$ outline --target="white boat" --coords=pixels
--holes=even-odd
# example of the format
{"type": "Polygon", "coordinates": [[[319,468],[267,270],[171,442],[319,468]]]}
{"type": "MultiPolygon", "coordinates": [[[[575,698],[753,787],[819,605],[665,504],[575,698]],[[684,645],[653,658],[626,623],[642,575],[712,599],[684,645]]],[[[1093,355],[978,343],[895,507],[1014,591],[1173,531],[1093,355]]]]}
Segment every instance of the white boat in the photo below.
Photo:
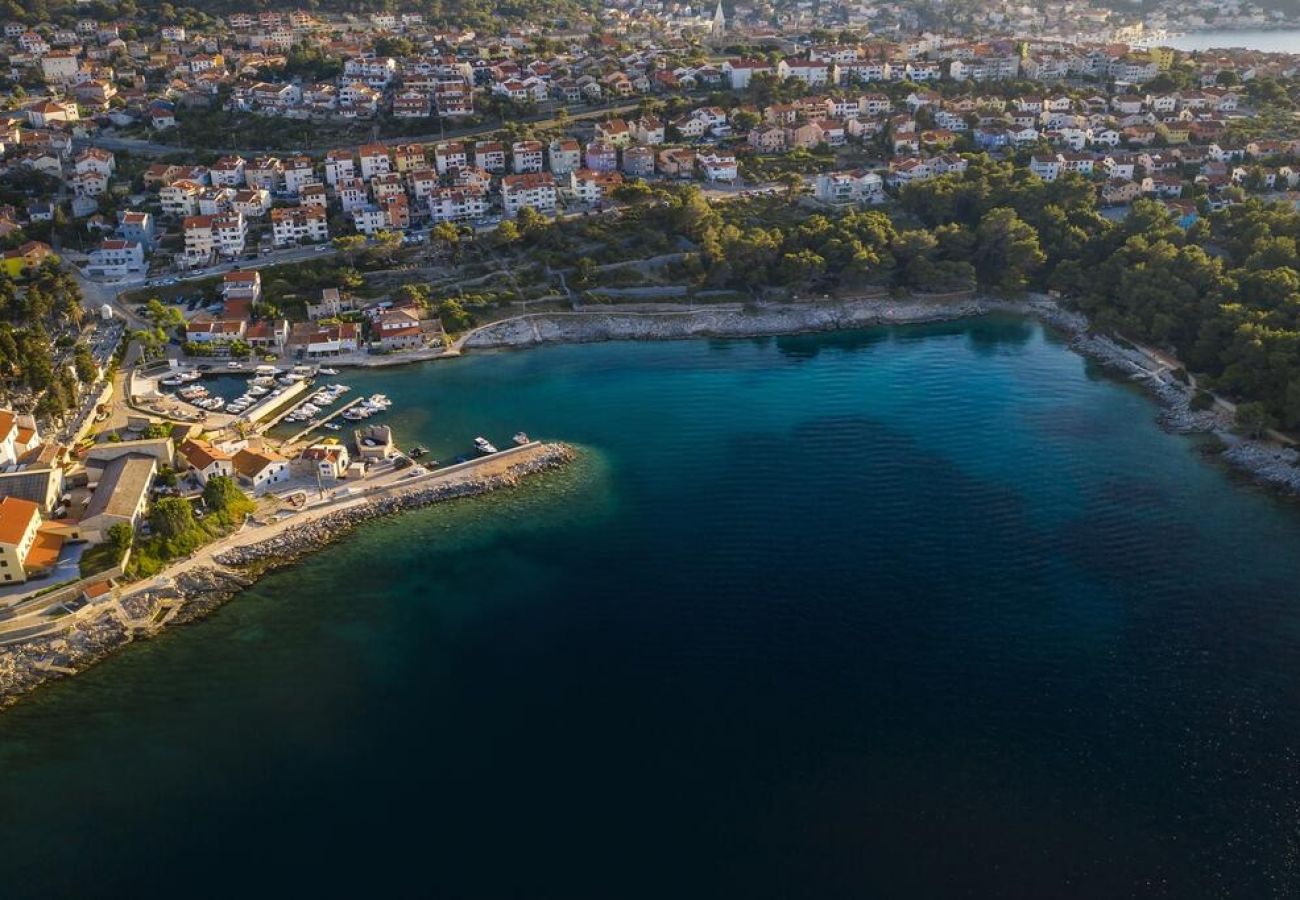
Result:
{"type": "Polygon", "coordinates": [[[388,409],[391,405],[391,401],[384,394],[374,394],[366,401],[373,406],[380,409],[388,409]]]}
{"type": "Polygon", "coordinates": [[[493,454],[498,452],[498,449],[490,442],[486,438],[479,436],[474,439],[474,445],[479,452],[485,454],[493,454]]]}
{"type": "Polygon", "coordinates": [[[298,409],[300,414],[307,416],[314,416],[320,414],[320,408],[311,403],[307,403],[298,409]]]}
{"type": "Polygon", "coordinates": [[[313,374],[313,367],[306,365],[295,365],[292,369],[290,373],[300,375],[305,378],[313,374]]]}
{"type": "Polygon", "coordinates": [[[260,397],[270,393],[270,388],[262,385],[254,385],[249,388],[248,393],[254,397],[260,397]]]}
{"type": "Polygon", "coordinates": [[[358,406],[347,410],[341,415],[346,419],[350,421],[359,421],[368,417],[370,414],[358,406]]]}
{"type": "Polygon", "coordinates": [[[256,375],[260,377],[268,377],[273,378],[280,373],[278,368],[272,365],[259,365],[255,370],[256,375]]]}
{"type": "Polygon", "coordinates": [[[333,377],[339,374],[338,370],[331,368],[321,368],[317,370],[318,374],[333,377]]]}
{"type": "Polygon", "coordinates": [[[185,382],[192,382],[197,381],[202,378],[202,373],[193,370],[180,373],[176,376],[185,382]]]}
{"type": "Polygon", "coordinates": [[[335,431],[341,430],[341,426],[336,423],[328,422],[324,423],[323,427],[330,430],[335,431]]]}
{"type": "Polygon", "coordinates": [[[531,440],[525,432],[520,431],[515,434],[512,439],[515,444],[521,446],[528,444],[531,440]]]}

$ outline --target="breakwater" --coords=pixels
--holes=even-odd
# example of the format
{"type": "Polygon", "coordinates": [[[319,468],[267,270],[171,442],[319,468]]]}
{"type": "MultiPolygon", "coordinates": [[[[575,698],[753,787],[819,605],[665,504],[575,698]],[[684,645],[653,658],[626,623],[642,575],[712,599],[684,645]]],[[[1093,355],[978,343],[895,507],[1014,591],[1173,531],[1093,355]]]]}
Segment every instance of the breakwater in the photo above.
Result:
{"type": "MultiPolygon", "coordinates": [[[[186,624],[202,619],[268,572],[287,565],[342,538],[367,521],[452,500],[479,496],[515,486],[527,477],[558,469],[575,458],[575,449],[561,442],[533,446],[511,461],[500,460],[501,469],[481,474],[469,469],[445,479],[391,492],[335,511],[302,514],[306,516],[263,540],[221,551],[213,557],[217,565],[184,565],[169,578],[159,579],[141,589],[127,588],[110,602],[68,618],[68,626],[58,632],[0,648],[0,709],[44,683],[83,671],[134,640],[153,637],[169,626],[186,624]]],[[[496,461],[489,457],[479,461],[487,465],[496,461]]]]}

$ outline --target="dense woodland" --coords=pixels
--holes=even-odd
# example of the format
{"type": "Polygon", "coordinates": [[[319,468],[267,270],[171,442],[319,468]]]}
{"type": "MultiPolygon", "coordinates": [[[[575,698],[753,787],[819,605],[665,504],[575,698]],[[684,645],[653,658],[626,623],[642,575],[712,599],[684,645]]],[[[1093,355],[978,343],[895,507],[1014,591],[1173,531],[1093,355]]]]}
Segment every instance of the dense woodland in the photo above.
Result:
{"type": "Polygon", "coordinates": [[[77,406],[78,383],[91,383],[98,377],[99,371],[88,346],[78,339],[84,315],[81,292],[73,276],[51,262],[43,265],[20,285],[0,273],[0,377],[17,397],[20,406],[31,409],[43,419],[57,419],[77,406]]]}

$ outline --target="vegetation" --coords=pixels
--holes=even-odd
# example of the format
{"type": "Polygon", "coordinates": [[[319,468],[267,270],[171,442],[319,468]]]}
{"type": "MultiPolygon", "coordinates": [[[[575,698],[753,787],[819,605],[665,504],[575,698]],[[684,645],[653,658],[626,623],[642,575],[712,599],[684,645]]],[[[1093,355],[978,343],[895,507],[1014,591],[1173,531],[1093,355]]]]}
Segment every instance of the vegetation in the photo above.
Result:
{"type": "Polygon", "coordinates": [[[242,493],[232,478],[225,476],[210,477],[201,496],[206,512],[200,518],[190,500],[178,497],[165,497],[155,502],[149,516],[152,536],[138,542],[130,560],[129,572],[136,577],[147,577],[161,571],[168,563],[191,553],[199,547],[234,530],[255,507],[254,503],[242,493]]]}
{"type": "Polygon", "coordinates": [[[110,527],[105,541],[86,550],[80,560],[80,577],[87,577],[107,571],[120,564],[134,540],[134,530],[128,523],[120,522],[110,527]]]}

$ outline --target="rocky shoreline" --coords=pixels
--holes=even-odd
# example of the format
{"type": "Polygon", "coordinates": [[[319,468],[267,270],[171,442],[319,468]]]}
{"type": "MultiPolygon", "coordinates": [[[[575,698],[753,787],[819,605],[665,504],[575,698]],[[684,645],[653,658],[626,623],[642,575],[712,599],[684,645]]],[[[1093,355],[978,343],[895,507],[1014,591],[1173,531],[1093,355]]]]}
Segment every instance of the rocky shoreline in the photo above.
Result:
{"type": "Polygon", "coordinates": [[[538,313],[488,324],[466,337],[464,349],[520,348],[551,344],[584,343],[620,340],[650,341],[701,338],[737,338],[857,329],[887,324],[912,324],[969,318],[1000,310],[1020,310],[1023,305],[979,297],[953,300],[912,297],[902,298],[876,297],[793,303],[745,305],[729,304],[708,307],[649,310],[644,304],[634,308],[590,308],[577,312],[538,313]]]}
{"type": "Polygon", "coordinates": [[[1142,385],[1162,407],[1159,424],[1174,433],[1211,435],[1221,444],[1220,459],[1262,484],[1300,496],[1300,452],[1265,441],[1249,440],[1234,433],[1231,413],[1219,407],[1203,412],[1190,408],[1195,391],[1166,372],[1157,373],[1150,358],[1140,350],[1107,336],[1092,332],[1087,317],[1064,309],[1050,297],[1035,295],[1021,302],[979,296],[958,298],[876,297],[746,306],[729,304],[698,309],[654,308],[654,304],[566,313],[541,313],[493,323],[471,334],[464,343],[466,349],[520,349],[542,345],[615,341],[649,341],[703,338],[738,338],[857,329],[894,324],[918,324],[972,318],[999,312],[1033,316],[1066,336],[1071,349],[1142,385]]]}
{"type": "Polygon", "coordinates": [[[45,683],[83,671],[134,640],[152,637],[171,625],[184,625],[203,618],[265,575],[341,539],[367,521],[456,499],[475,497],[518,485],[525,478],[561,468],[576,458],[576,450],[564,443],[548,443],[500,473],[459,478],[380,497],[303,522],[265,540],[225,551],[213,557],[219,566],[198,566],[182,571],[166,584],[132,592],[93,617],[73,619],[68,628],[56,634],[0,649],[0,709],[45,683]]]}
{"type": "Polygon", "coordinates": [[[1161,406],[1158,423],[1168,431],[1180,434],[1201,434],[1213,437],[1218,444],[1217,458],[1261,484],[1290,495],[1300,495],[1300,452],[1268,441],[1245,438],[1235,432],[1232,413],[1218,406],[1204,411],[1191,408],[1196,389],[1166,372],[1152,370],[1152,360],[1140,350],[1109,337],[1091,332],[1085,316],[1065,310],[1048,298],[1036,298],[1026,303],[1026,311],[1066,335],[1070,349],[1129,378],[1142,386],[1161,406]]]}

